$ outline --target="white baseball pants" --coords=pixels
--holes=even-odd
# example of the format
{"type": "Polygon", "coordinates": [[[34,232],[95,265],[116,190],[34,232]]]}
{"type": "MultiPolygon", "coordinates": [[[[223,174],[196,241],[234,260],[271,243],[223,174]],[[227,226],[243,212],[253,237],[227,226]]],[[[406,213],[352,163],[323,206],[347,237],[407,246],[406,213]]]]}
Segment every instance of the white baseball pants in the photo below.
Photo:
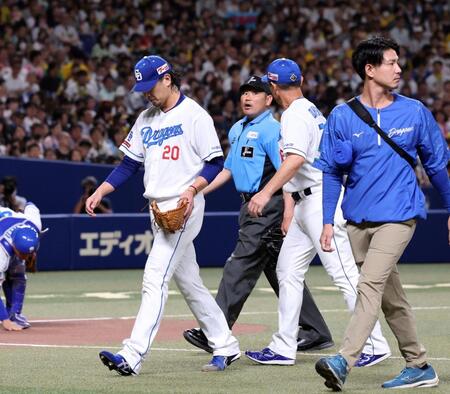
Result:
{"type": "MultiPolygon", "coordinates": [[[[214,355],[230,356],[239,353],[239,343],[231,333],[223,313],[212,296],[204,285],[200,276],[193,243],[202,226],[204,210],[204,196],[200,194],[194,198],[194,209],[183,231],[179,231],[174,234],[169,234],[157,229],[153,226],[154,239],[152,248],[147,260],[144,273],[141,305],[130,338],[123,341],[124,347],[119,353],[125,358],[135,373],[138,373],[156,335],[163,315],[164,308],[168,295],[168,283],[173,276],[188,305],[208,339],[210,345],[214,350],[214,355]]],[[[159,203],[161,210],[173,209],[176,205],[176,201],[159,203]]]]}
{"type": "MultiPolygon", "coordinates": [[[[354,310],[357,297],[357,286],[359,275],[349,242],[344,220],[340,206],[340,200],[335,215],[333,253],[323,252],[320,245],[320,239],[322,228],[322,188],[314,190],[313,194],[305,197],[296,204],[293,219],[283,243],[277,265],[277,272],[280,288],[278,313],[279,321],[279,330],[273,336],[269,348],[273,351],[286,357],[295,359],[297,352],[297,343],[298,321],[303,299],[304,278],[311,262],[318,252],[322,264],[336,286],[342,291],[345,301],[350,312],[354,310]]],[[[362,351],[369,354],[384,354],[390,351],[388,343],[382,334],[378,320],[362,351]]]]}

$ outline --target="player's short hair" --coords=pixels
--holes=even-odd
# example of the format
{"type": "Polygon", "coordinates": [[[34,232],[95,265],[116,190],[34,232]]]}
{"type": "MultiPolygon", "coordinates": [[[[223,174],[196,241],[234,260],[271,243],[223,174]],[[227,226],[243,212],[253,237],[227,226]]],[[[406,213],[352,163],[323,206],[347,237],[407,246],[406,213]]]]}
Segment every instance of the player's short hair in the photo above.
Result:
{"type": "Polygon", "coordinates": [[[288,90],[294,88],[301,88],[301,80],[299,81],[288,84],[276,84],[277,87],[282,90],[288,90]]]}
{"type": "Polygon", "coordinates": [[[365,67],[368,64],[378,66],[382,63],[383,55],[386,50],[393,49],[399,56],[399,46],[393,39],[377,36],[362,41],[359,43],[352,56],[352,66],[356,72],[364,82],[366,76],[365,67]]]}
{"type": "Polygon", "coordinates": [[[171,80],[172,86],[174,86],[179,89],[180,89],[181,83],[181,74],[173,69],[166,73],[171,76],[171,80]]]}

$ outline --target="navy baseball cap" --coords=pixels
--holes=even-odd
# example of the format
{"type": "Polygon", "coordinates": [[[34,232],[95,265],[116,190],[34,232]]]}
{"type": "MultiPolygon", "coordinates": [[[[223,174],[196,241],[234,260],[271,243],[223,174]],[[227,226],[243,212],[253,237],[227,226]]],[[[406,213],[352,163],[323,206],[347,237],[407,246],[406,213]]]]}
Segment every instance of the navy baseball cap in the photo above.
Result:
{"type": "Polygon", "coordinates": [[[267,94],[271,94],[270,87],[268,83],[266,83],[262,82],[261,77],[257,76],[251,76],[245,83],[240,86],[240,90],[239,90],[241,95],[246,91],[252,91],[263,92],[267,94]]]}
{"type": "Polygon", "coordinates": [[[134,74],[136,83],[133,88],[133,91],[138,92],[146,92],[152,89],[160,78],[164,75],[172,70],[172,66],[164,59],[161,57],[151,55],[153,56],[146,56],[137,62],[134,68],[134,74]]]}
{"type": "Polygon", "coordinates": [[[294,61],[290,59],[284,58],[280,58],[275,60],[268,66],[266,75],[262,77],[262,82],[272,82],[276,84],[285,84],[287,85],[300,82],[301,78],[301,71],[299,65],[294,61]]]}

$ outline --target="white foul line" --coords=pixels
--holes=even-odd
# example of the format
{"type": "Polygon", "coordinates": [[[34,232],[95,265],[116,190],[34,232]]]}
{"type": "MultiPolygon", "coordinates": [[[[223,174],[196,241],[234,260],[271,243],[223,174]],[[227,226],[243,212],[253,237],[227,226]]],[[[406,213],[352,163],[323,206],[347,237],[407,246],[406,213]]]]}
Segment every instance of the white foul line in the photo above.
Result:
{"type": "MultiPolygon", "coordinates": [[[[106,349],[104,348],[113,349],[121,349],[121,347],[113,346],[101,346],[79,345],[64,345],[42,344],[33,344],[11,343],[0,343],[0,346],[22,347],[43,348],[51,348],[74,349],[106,349]]],[[[199,352],[199,350],[193,349],[188,349],[166,348],[151,348],[152,351],[163,351],[186,352],[199,352]]]]}
{"type": "MultiPolygon", "coordinates": [[[[30,320],[30,323],[63,323],[67,322],[88,321],[96,321],[119,320],[132,320],[136,318],[136,316],[124,316],[122,317],[103,317],[81,318],[73,318],[51,319],[30,320]]],[[[411,309],[420,311],[425,310],[449,310],[450,306],[425,306],[423,307],[414,307],[411,309]]],[[[277,311],[255,311],[251,312],[241,312],[240,315],[252,316],[255,315],[270,315],[277,314],[277,311]]],[[[194,318],[192,314],[188,313],[184,314],[164,315],[164,318],[194,318]]],[[[348,312],[348,309],[320,309],[321,313],[333,313],[348,312]]]]}
{"type": "MultiPolygon", "coordinates": [[[[108,348],[109,349],[119,349],[122,347],[112,346],[98,346],[76,345],[62,345],[40,344],[32,344],[10,343],[0,343],[0,346],[21,347],[44,348],[50,348],[73,349],[91,349],[95,350],[108,348]]],[[[202,351],[195,349],[166,348],[151,348],[151,351],[174,352],[187,352],[191,353],[193,352],[198,353],[202,351]]],[[[322,353],[302,352],[298,352],[299,355],[304,356],[320,357],[321,356],[333,356],[335,353],[322,353]]],[[[435,361],[450,361],[450,358],[442,357],[427,357],[428,360],[435,361]]],[[[403,357],[396,356],[392,356],[389,358],[394,359],[403,360],[403,357]]]]}
{"type": "MultiPolygon", "coordinates": [[[[81,318],[71,318],[55,319],[51,319],[31,320],[28,322],[32,323],[62,323],[67,322],[88,321],[96,321],[117,320],[131,320],[136,318],[136,316],[126,316],[124,317],[103,317],[81,318]]],[[[193,315],[189,315],[187,316],[191,316],[193,315]]]]}
{"type": "MultiPolygon", "coordinates": [[[[71,294],[28,294],[26,299],[47,299],[75,297],[80,298],[91,298],[111,300],[117,300],[130,299],[138,296],[142,293],[139,291],[118,291],[116,292],[94,292],[82,293],[75,296],[71,294]]],[[[436,288],[450,288],[450,283],[437,283],[435,284],[424,285],[410,284],[403,284],[403,288],[414,290],[436,288]]],[[[336,292],[341,291],[335,286],[313,286],[309,289],[315,290],[336,292]]],[[[265,293],[273,293],[273,288],[261,287],[256,289],[254,291],[265,293]]],[[[176,290],[169,290],[168,294],[172,296],[181,296],[180,292],[176,290]]],[[[217,294],[218,289],[210,289],[210,294],[217,294]]]]}

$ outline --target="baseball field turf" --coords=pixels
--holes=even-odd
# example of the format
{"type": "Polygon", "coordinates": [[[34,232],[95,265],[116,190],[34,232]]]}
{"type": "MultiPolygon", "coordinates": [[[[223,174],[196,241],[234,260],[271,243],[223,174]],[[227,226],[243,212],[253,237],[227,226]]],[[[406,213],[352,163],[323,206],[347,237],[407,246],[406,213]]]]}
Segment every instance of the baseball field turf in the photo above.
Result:
{"type": "MultiPolygon", "coordinates": [[[[319,352],[299,353],[296,366],[263,366],[254,364],[244,356],[224,372],[212,373],[200,372],[201,366],[210,361],[210,355],[189,345],[182,337],[182,330],[196,326],[193,317],[173,282],[160,331],[139,377],[122,377],[106,369],[97,357],[101,349],[118,350],[122,340],[129,334],[140,303],[141,270],[56,272],[46,272],[30,275],[24,312],[32,323],[32,328],[19,332],[6,332],[0,328],[0,393],[276,393],[329,393],[313,366],[321,354],[334,354],[338,349],[349,316],[341,294],[334,288],[322,267],[313,266],[307,276],[310,288],[333,334],[336,347],[319,352]]],[[[414,265],[400,264],[400,273],[410,301],[415,311],[420,339],[428,351],[428,355],[440,378],[440,387],[432,389],[421,389],[420,393],[450,393],[450,264],[432,264],[414,265]]],[[[234,330],[243,350],[265,348],[277,326],[277,300],[263,277],[247,302],[234,330]]],[[[373,368],[353,369],[343,390],[353,393],[372,393],[385,391],[379,387],[382,382],[398,374],[404,365],[397,348],[396,341],[382,318],[383,329],[393,351],[391,358],[373,368]]],[[[202,269],[202,276],[208,288],[214,292],[220,281],[221,269],[202,269]]],[[[412,394],[420,390],[408,390],[412,394]]]]}

